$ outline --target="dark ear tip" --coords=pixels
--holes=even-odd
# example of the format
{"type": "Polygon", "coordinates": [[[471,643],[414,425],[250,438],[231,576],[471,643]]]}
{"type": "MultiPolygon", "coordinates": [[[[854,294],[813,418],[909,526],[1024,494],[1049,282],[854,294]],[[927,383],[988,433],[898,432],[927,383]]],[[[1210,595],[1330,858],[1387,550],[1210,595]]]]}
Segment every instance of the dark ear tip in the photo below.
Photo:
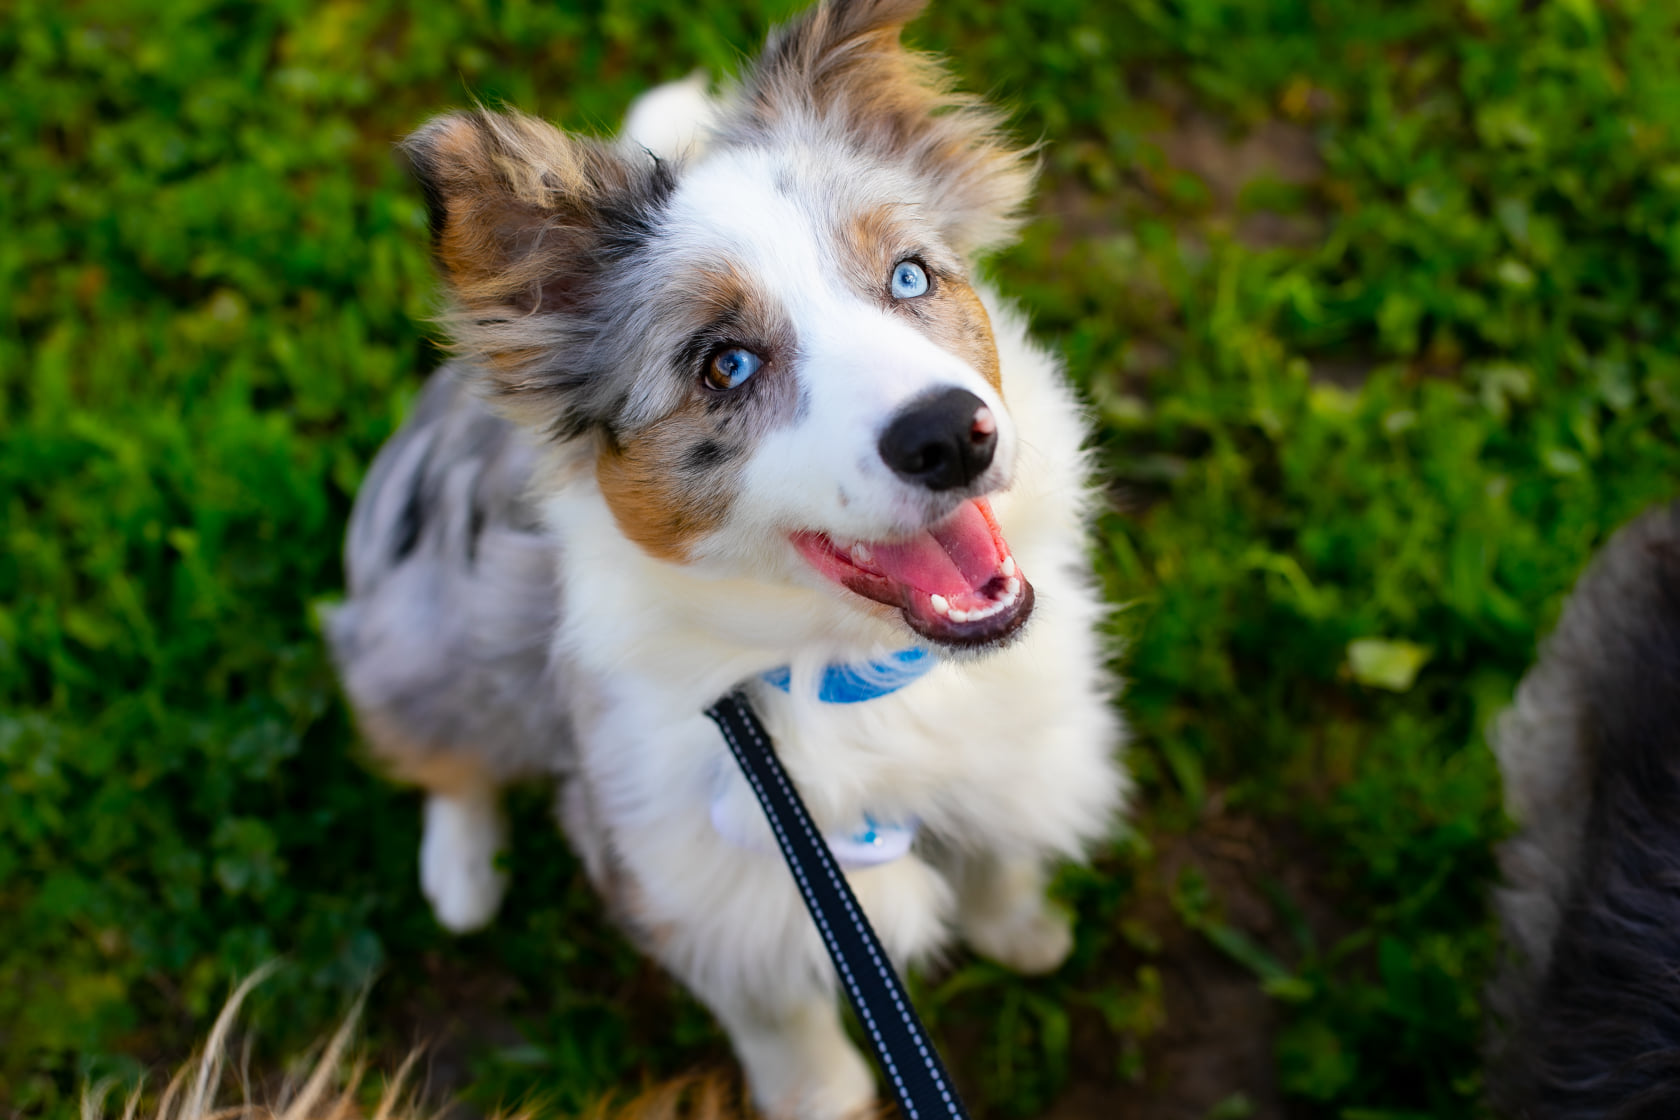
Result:
{"type": "Polygon", "coordinates": [[[452,112],[431,119],[400,142],[398,146],[417,175],[435,174],[435,170],[445,161],[459,161],[470,158],[482,147],[483,122],[478,119],[480,114],[465,112],[452,112]]]}
{"type": "Polygon", "coordinates": [[[901,27],[922,15],[928,5],[928,0],[831,0],[830,7],[842,26],[853,32],[889,27],[901,27]]]}
{"type": "Polygon", "coordinates": [[[441,236],[447,217],[447,207],[445,195],[439,183],[438,172],[434,154],[426,147],[415,142],[419,134],[415,134],[404,140],[398,147],[399,158],[405,163],[419,187],[427,209],[429,232],[434,245],[441,236]]]}
{"type": "Polygon", "coordinates": [[[480,147],[481,124],[473,113],[455,112],[433,118],[399,143],[398,150],[419,185],[427,207],[430,231],[434,244],[441,235],[447,219],[447,193],[443,184],[445,166],[458,165],[480,147]]]}
{"type": "Polygon", "coordinates": [[[898,30],[921,15],[928,5],[928,0],[823,0],[773,32],[761,62],[773,62],[781,56],[797,56],[801,51],[814,50],[818,53],[834,48],[854,37],[886,29],[898,30]]]}

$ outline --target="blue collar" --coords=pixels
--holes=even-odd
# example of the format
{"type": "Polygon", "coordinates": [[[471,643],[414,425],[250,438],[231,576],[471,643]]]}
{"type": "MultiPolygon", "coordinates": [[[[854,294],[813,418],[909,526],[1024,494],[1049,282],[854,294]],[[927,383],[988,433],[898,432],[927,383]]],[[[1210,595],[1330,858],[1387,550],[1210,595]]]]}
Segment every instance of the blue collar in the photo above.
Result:
{"type": "MultiPolygon", "coordinates": [[[[823,703],[848,704],[863,702],[888,695],[921,678],[937,664],[937,658],[925,648],[914,647],[892,653],[884,660],[830,664],[824,668],[817,697],[823,703]]],[[[791,670],[787,665],[762,673],[762,680],[785,692],[791,692],[791,670]]]]}

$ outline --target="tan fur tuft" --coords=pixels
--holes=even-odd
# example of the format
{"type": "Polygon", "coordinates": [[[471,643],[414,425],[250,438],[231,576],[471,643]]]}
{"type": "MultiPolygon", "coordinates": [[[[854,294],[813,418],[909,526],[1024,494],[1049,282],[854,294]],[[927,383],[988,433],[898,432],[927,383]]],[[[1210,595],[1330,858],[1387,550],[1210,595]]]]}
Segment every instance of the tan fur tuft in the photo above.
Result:
{"type": "Polygon", "coordinates": [[[390,780],[419,787],[431,793],[453,796],[465,791],[481,789],[498,777],[479,757],[460,749],[450,750],[451,745],[417,742],[404,734],[402,728],[383,712],[370,711],[359,714],[358,724],[373,759],[390,780]]]}

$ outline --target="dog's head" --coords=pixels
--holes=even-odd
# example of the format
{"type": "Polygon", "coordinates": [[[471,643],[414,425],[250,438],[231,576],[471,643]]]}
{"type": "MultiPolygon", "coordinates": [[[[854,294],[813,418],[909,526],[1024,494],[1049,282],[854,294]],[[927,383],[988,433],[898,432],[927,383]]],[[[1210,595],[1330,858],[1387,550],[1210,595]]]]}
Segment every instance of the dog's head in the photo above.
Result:
{"type": "Polygon", "coordinates": [[[436,253],[452,294],[451,330],[507,413],[554,439],[588,441],[601,492],[624,534],[656,558],[742,576],[826,585],[867,611],[895,608],[918,635],[947,647],[985,647],[1011,636],[1027,618],[1033,598],[986,501],[1010,481],[1017,446],[988,317],[969,281],[976,255],[1008,238],[1032,177],[1023,153],[1001,139],[996,114],[948,90],[936,66],[900,45],[900,30],[922,0],[830,0],[771,38],[700,158],[674,162],[564,133],[530,117],[478,111],[435,119],[405,144],[429,200],[436,253]]]}

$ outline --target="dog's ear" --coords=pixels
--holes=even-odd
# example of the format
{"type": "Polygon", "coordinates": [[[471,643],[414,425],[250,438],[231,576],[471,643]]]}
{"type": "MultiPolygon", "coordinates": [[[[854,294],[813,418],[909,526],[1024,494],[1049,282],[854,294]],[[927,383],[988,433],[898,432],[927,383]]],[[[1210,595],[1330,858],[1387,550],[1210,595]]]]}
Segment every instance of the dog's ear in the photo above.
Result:
{"type": "Polygon", "coordinates": [[[603,142],[570,136],[537,118],[479,110],[444,115],[428,123],[401,144],[427,200],[435,255],[452,299],[446,320],[457,347],[468,354],[492,380],[492,391],[517,413],[526,405],[543,406],[539,419],[565,427],[588,426],[585,419],[560,415],[556,395],[584,378],[586,371],[555,366],[560,355],[586,353],[591,314],[609,268],[645,239],[674,184],[670,167],[643,153],[624,153],[603,142]]]}
{"type": "Polygon", "coordinates": [[[927,0],[823,0],[796,21],[772,35],[746,83],[746,129],[774,131],[807,123],[842,129],[850,141],[872,155],[909,166],[927,186],[930,213],[956,248],[971,255],[1000,245],[1013,234],[1021,208],[1031,191],[1034,170],[1029,150],[1011,142],[1002,129],[1003,115],[975,98],[953,92],[945,70],[929,56],[905,48],[900,39],[904,25],[922,11],[927,0]]]}

